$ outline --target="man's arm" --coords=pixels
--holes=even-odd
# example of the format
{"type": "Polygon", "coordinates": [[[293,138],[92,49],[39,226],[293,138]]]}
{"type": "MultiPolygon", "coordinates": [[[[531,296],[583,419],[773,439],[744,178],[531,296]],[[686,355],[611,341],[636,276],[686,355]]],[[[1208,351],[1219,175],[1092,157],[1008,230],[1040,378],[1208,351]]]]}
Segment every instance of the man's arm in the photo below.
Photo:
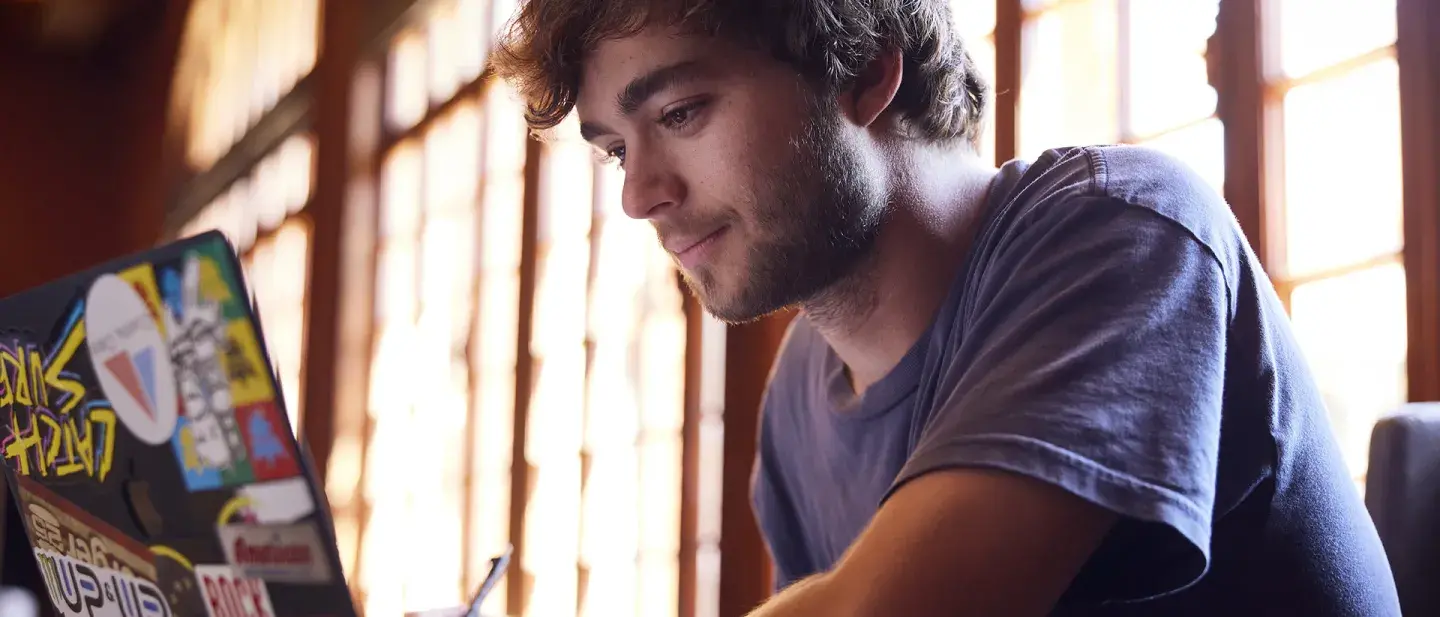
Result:
{"type": "Polygon", "coordinates": [[[821,615],[832,617],[904,616],[908,617],[1045,616],[1114,523],[1116,515],[1056,487],[1015,474],[977,469],[957,469],[926,473],[897,490],[833,570],[796,583],[753,613],[751,617],[779,617],[821,615]]]}

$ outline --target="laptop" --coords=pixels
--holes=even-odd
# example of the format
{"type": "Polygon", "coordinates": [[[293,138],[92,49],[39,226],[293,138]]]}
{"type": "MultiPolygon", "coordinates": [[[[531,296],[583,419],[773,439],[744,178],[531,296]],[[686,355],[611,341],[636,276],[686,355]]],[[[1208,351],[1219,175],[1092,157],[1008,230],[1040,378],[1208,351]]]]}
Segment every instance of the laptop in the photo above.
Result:
{"type": "Polygon", "coordinates": [[[74,617],[348,617],[356,614],[336,549],[333,526],[312,462],[296,441],[234,249],[219,232],[209,232],[99,266],[0,301],[0,445],[6,476],[55,614],[74,617]]]}

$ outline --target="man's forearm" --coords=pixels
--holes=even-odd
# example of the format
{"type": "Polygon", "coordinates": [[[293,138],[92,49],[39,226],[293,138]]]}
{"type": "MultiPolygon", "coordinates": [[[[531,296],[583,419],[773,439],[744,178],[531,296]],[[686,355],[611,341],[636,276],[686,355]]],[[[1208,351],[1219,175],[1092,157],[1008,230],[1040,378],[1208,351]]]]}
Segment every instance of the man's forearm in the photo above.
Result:
{"type": "Polygon", "coordinates": [[[807,617],[811,616],[844,617],[850,614],[851,606],[845,606],[846,601],[838,596],[833,588],[831,576],[827,573],[816,575],[800,580],[786,588],[749,614],[747,617],[807,617]]]}

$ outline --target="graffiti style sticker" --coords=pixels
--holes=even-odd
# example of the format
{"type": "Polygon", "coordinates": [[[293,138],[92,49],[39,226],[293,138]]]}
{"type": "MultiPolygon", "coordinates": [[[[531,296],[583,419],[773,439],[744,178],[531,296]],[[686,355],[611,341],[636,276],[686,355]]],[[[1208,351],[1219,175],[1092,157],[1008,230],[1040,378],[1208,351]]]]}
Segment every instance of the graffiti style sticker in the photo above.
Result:
{"type": "Polygon", "coordinates": [[[310,488],[304,478],[296,477],[287,479],[244,486],[237,490],[237,497],[243,500],[243,510],[249,521],[262,524],[279,524],[292,523],[312,514],[315,508],[310,488]]]}
{"type": "Polygon", "coordinates": [[[255,478],[261,481],[282,479],[299,475],[299,465],[282,417],[273,403],[267,402],[240,407],[236,411],[236,417],[248,448],[248,452],[255,478]]]}
{"type": "Polygon", "coordinates": [[[35,482],[22,477],[17,482],[20,510],[31,535],[34,547],[72,558],[84,563],[117,571],[129,576],[138,576],[154,582],[157,574],[153,562],[154,556],[148,548],[103,521],[84,511],[35,482]]]}
{"type": "Polygon", "coordinates": [[[122,423],[141,441],[153,445],[166,443],[174,432],[178,415],[176,392],[176,378],[169,361],[169,351],[163,334],[144,299],[131,284],[115,275],[106,274],[98,278],[90,288],[85,303],[86,338],[92,362],[102,389],[122,423]]]}
{"type": "Polygon", "coordinates": [[[172,446],[181,464],[182,476],[188,490],[193,491],[214,489],[251,483],[254,479],[253,471],[232,409],[228,414],[210,414],[195,422],[188,418],[181,418],[172,446]]]}
{"type": "Polygon", "coordinates": [[[331,580],[330,568],[319,532],[313,524],[303,523],[288,525],[223,525],[218,527],[218,533],[229,564],[237,568],[243,576],[270,581],[297,583],[325,583],[331,580]]]}
{"type": "Polygon", "coordinates": [[[195,565],[195,575],[203,596],[206,609],[211,617],[270,617],[275,614],[264,581],[242,576],[235,568],[227,565],[195,565]]]}
{"type": "Polygon", "coordinates": [[[223,357],[227,353],[228,339],[220,305],[205,294],[202,288],[201,265],[197,259],[187,259],[183,266],[183,274],[167,268],[162,276],[162,292],[167,307],[171,312],[170,349],[184,413],[172,438],[172,446],[182,466],[182,474],[187,487],[191,491],[217,488],[252,482],[254,478],[240,428],[236,418],[234,403],[223,357]]]}
{"type": "Polygon", "coordinates": [[[107,401],[88,400],[87,388],[71,369],[70,363],[85,340],[86,332],[81,307],[76,305],[54,345],[43,353],[39,347],[13,339],[0,343],[0,410],[9,410],[8,433],[0,443],[7,463],[20,476],[63,477],[82,474],[99,481],[105,481],[113,464],[117,416],[107,401]]]}
{"type": "Polygon", "coordinates": [[[60,615],[67,617],[174,617],[174,613],[157,587],[152,582],[111,569],[87,564],[62,554],[36,547],[34,552],[50,598],[60,615]]]}

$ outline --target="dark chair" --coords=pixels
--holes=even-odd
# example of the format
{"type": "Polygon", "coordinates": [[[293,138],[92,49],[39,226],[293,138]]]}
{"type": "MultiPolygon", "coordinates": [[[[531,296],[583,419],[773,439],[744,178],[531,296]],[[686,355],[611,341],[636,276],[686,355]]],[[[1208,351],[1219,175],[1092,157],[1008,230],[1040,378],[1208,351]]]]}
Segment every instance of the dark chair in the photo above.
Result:
{"type": "Polygon", "coordinates": [[[1366,482],[1366,505],[1374,521],[1394,572],[1404,615],[1408,617],[1440,617],[1440,585],[1436,584],[1440,574],[1440,403],[1417,403],[1407,405],[1380,420],[1373,429],[1366,482]]]}

